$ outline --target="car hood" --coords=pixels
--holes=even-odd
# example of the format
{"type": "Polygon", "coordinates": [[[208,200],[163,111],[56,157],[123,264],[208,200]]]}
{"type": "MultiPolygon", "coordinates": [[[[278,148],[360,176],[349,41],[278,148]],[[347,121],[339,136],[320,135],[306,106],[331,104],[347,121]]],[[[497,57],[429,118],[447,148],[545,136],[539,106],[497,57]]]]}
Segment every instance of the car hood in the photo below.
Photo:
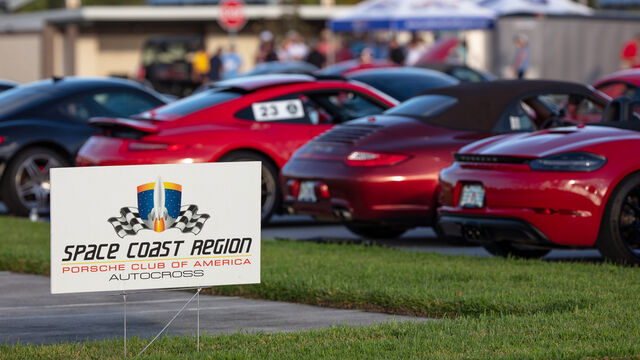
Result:
{"type": "Polygon", "coordinates": [[[462,148],[458,153],[463,154],[496,155],[532,158],[537,158],[559,153],[575,151],[585,151],[605,142],[627,139],[640,139],[640,132],[606,126],[588,126],[580,125],[578,126],[557,128],[530,133],[522,133],[496,136],[472,143],[462,148]]]}

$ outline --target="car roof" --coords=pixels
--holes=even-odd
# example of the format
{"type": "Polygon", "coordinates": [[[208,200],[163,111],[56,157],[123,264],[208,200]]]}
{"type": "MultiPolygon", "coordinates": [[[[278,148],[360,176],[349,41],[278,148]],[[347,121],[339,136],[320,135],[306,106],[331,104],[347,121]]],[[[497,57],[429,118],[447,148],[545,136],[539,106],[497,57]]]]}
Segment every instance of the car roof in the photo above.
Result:
{"type": "Polygon", "coordinates": [[[432,76],[436,78],[453,79],[451,76],[437,70],[415,67],[383,67],[379,68],[369,68],[348,73],[345,77],[349,79],[354,79],[365,76],[379,76],[383,77],[404,76],[418,75],[419,76],[432,76]]]}
{"type": "Polygon", "coordinates": [[[29,89],[43,91],[53,93],[64,93],[69,91],[78,92],[82,92],[99,88],[104,88],[122,86],[133,88],[143,89],[143,86],[135,82],[125,79],[116,78],[68,77],[62,78],[50,78],[37,81],[27,84],[21,86],[29,89]]]}
{"type": "Polygon", "coordinates": [[[243,75],[264,74],[277,74],[279,70],[284,72],[280,74],[287,74],[287,71],[297,71],[297,73],[301,73],[305,74],[308,73],[312,73],[319,69],[314,65],[304,61],[271,61],[267,62],[260,63],[243,75]]]}
{"type": "Polygon", "coordinates": [[[17,86],[20,85],[16,82],[8,80],[2,79],[0,79],[0,85],[5,86],[17,86]]]}
{"type": "Polygon", "coordinates": [[[469,128],[471,124],[478,130],[486,130],[491,129],[507,107],[518,98],[544,91],[557,91],[580,94],[593,94],[589,87],[579,83],[549,80],[499,80],[490,82],[464,83],[457,85],[425,91],[422,95],[443,95],[453,97],[458,100],[456,105],[433,117],[435,123],[440,123],[438,118],[443,117],[442,121],[455,128],[469,128]]]}
{"type": "Polygon", "coordinates": [[[217,82],[214,85],[214,87],[239,89],[248,92],[254,91],[262,88],[274,86],[294,84],[297,83],[308,83],[316,80],[313,76],[301,74],[267,74],[265,75],[259,75],[234,78],[217,82]]]}

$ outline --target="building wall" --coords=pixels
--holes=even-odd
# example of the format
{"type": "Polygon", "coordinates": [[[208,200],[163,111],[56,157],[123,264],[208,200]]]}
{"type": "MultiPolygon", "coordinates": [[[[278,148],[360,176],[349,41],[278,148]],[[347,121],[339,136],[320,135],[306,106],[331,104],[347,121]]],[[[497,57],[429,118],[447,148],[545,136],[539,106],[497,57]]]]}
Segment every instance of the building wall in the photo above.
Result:
{"type": "Polygon", "coordinates": [[[64,63],[65,59],[64,48],[64,39],[63,34],[58,31],[56,31],[53,36],[53,75],[57,76],[61,76],[65,75],[64,72],[64,63]]]}
{"type": "Polygon", "coordinates": [[[41,57],[40,55],[42,51],[41,34],[39,33],[4,33],[0,34],[0,52],[3,56],[0,56],[0,79],[4,79],[16,81],[21,83],[34,81],[41,78],[41,57]]]}
{"type": "Polygon", "coordinates": [[[640,23],[637,19],[605,18],[573,18],[551,17],[542,18],[526,17],[501,18],[498,23],[497,33],[498,49],[494,70],[497,74],[507,77],[513,77],[510,67],[515,55],[515,47],[513,39],[516,34],[524,34],[529,38],[531,53],[531,65],[527,74],[527,78],[545,78],[584,82],[591,82],[605,75],[620,69],[620,52],[624,43],[635,34],[640,33],[640,23]]]}

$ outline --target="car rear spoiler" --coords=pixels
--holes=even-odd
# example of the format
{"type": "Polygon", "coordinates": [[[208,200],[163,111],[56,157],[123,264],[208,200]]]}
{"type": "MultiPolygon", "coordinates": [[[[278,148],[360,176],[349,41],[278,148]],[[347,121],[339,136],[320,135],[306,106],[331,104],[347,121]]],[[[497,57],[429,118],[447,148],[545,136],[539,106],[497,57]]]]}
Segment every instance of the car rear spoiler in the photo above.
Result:
{"type": "Polygon", "coordinates": [[[119,130],[133,130],[142,134],[156,134],[159,130],[157,125],[147,121],[121,118],[95,117],[88,120],[88,124],[102,129],[107,133],[119,130]]]}

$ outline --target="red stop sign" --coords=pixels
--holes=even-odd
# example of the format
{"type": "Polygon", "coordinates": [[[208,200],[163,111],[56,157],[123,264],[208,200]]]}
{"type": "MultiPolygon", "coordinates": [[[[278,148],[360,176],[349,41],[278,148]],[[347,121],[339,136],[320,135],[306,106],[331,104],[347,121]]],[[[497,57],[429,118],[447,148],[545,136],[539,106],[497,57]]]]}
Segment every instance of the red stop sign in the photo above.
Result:
{"type": "Polygon", "coordinates": [[[219,7],[219,11],[218,22],[221,27],[227,31],[238,31],[243,28],[247,21],[245,13],[244,1],[240,0],[221,0],[219,7]]]}

